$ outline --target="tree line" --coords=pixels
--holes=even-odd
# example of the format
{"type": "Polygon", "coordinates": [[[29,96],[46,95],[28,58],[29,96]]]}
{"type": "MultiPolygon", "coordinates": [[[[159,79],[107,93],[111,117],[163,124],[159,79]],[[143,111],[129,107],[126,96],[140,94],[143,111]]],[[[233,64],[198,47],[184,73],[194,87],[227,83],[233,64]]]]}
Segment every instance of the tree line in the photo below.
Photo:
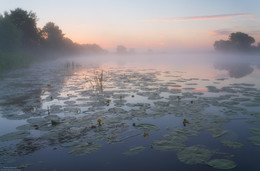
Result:
{"type": "Polygon", "coordinates": [[[74,43],[71,39],[67,38],[59,27],[54,22],[49,22],[42,28],[37,27],[37,23],[38,19],[34,12],[29,12],[20,8],[16,8],[15,10],[11,10],[8,12],[4,12],[3,16],[0,13],[0,70],[4,68],[8,68],[8,65],[12,65],[13,61],[25,60],[26,56],[30,56],[33,58],[46,57],[50,54],[57,56],[61,56],[74,54],[85,53],[103,53],[106,51],[99,46],[95,44],[80,44],[74,43]]]}
{"type": "Polygon", "coordinates": [[[237,52],[242,53],[240,52],[249,53],[260,53],[260,42],[256,45],[258,46],[254,46],[253,43],[255,43],[255,39],[247,34],[245,33],[239,32],[235,32],[237,33],[231,33],[228,40],[223,40],[215,41],[214,46],[214,47],[216,51],[227,52],[237,52]]]}

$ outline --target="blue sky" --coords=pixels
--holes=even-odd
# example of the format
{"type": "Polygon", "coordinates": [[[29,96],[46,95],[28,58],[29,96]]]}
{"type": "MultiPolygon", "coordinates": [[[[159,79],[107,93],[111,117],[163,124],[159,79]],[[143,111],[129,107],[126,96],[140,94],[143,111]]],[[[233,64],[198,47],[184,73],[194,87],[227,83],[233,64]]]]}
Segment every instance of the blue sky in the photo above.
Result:
{"type": "Polygon", "coordinates": [[[38,26],[43,27],[47,22],[51,21],[55,23],[62,29],[66,36],[79,43],[96,43],[105,48],[111,49],[120,44],[130,48],[143,49],[151,48],[156,49],[212,49],[212,45],[215,40],[223,39],[227,39],[229,33],[239,31],[252,35],[258,43],[260,40],[260,0],[161,0],[75,0],[71,1],[57,0],[0,0],[0,13],[14,9],[19,7],[25,10],[32,11],[36,13],[39,19],[38,26]]]}

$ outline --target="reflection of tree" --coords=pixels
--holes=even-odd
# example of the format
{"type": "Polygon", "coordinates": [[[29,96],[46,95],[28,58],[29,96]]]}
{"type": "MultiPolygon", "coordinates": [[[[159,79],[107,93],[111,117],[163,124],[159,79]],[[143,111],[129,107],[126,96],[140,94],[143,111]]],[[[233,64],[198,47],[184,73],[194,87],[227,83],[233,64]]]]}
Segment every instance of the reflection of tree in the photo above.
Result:
{"type": "Polygon", "coordinates": [[[227,70],[229,72],[229,76],[235,78],[240,78],[245,76],[253,72],[255,70],[249,65],[251,64],[245,63],[217,63],[213,66],[217,69],[220,70],[227,70]]]}

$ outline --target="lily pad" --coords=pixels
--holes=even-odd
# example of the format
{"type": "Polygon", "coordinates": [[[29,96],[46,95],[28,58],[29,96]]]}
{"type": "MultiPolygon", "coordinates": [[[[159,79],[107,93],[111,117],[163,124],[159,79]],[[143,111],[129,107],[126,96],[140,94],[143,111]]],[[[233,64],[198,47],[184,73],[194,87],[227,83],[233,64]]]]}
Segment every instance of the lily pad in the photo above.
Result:
{"type": "Polygon", "coordinates": [[[191,147],[187,147],[182,150],[178,152],[177,156],[180,161],[186,164],[203,164],[208,161],[211,157],[213,153],[209,150],[205,148],[198,146],[189,146],[191,147]]]}
{"type": "Polygon", "coordinates": [[[214,138],[218,138],[224,135],[228,132],[228,130],[225,130],[221,131],[213,135],[214,138]]]}
{"type": "Polygon", "coordinates": [[[25,131],[16,131],[18,132],[14,132],[10,133],[0,136],[0,141],[9,141],[13,140],[20,139],[24,138],[29,135],[29,132],[25,131]]]}
{"type": "Polygon", "coordinates": [[[155,125],[151,124],[140,124],[136,126],[137,129],[145,131],[158,130],[160,129],[155,125]]]}
{"type": "Polygon", "coordinates": [[[240,148],[244,145],[238,142],[226,140],[224,140],[220,142],[222,143],[222,144],[228,147],[233,148],[240,148]]]}
{"type": "Polygon", "coordinates": [[[260,135],[260,128],[249,128],[250,132],[252,132],[252,133],[260,135]]]}
{"type": "Polygon", "coordinates": [[[184,148],[184,144],[183,144],[179,142],[167,140],[157,140],[159,141],[155,141],[152,143],[152,147],[157,150],[162,151],[176,151],[181,149],[184,148]]]}
{"type": "Polygon", "coordinates": [[[233,161],[225,159],[216,159],[212,160],[209,160],[211,161],[207,162],[208,165],[214,168],[219,169],[232,169],[236,167],[237,165],[233,161]]]}
{"type": "Polygon", "coordinates": [[[83,155],[91,153],[97,151],[101,146],[102,145],[85,142],[82,142],[84,143],[80,143],[79,145],[74,146],[70,152],[68,153],[75,155],[83,155]]]}
{"type": "Polygon", "coordinates": [[[260,146],[260,136],[254,136],[252,137],[247,138],[254,144],[260,146]]]}
{"type": "Polygon", "coordinates": [[[135,155],[146,149],[146,147],[142,146],[138,146],[130,148],[127,152],[123,153],[126,155],[135,155]]]}

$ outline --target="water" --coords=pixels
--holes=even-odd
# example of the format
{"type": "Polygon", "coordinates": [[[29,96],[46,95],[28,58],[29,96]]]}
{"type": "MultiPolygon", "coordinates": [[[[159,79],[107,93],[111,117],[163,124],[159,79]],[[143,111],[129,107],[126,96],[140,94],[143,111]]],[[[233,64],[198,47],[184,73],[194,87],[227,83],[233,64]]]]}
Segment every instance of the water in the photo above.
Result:
{"type": "Polygon", "coordinates": [[[176,57],[168,55],[148,57],[110,57],[76,58],[49,62],[33,65],[29,68],[14,70],[7,73],[0,79],[0,155],[0,169],[16,168],[28,170],[160,170],[213,170],[217,168],[239,170],[259,170],[260,166],[258,160],[260,152],[259,144],[260,120],[260,77],[259,59],[226,61],[224,62],[213,57],[187,56],[176,57]],[[184,123],[184,118],[189,123],[184,123]]]}

